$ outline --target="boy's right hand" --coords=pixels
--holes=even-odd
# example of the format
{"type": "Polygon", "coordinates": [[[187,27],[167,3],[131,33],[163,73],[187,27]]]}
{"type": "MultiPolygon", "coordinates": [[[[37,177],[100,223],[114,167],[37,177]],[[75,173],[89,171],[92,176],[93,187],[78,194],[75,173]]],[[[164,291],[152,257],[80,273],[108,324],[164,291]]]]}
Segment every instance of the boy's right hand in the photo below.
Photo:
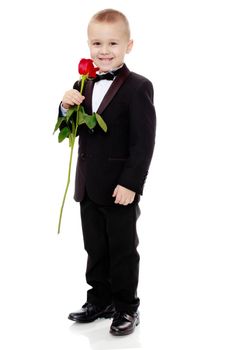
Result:
{"type": "Polygon", "coordinates": [[[62,105],[65,109],[69,109],[72,106],[76,105],[80,105],[83,101],[85,98],[85,97],[81,95],[79,91],[75,89],[70,89],[72,90],[69,90],[65,93],[63,98],[62,101],[62,105]]]}

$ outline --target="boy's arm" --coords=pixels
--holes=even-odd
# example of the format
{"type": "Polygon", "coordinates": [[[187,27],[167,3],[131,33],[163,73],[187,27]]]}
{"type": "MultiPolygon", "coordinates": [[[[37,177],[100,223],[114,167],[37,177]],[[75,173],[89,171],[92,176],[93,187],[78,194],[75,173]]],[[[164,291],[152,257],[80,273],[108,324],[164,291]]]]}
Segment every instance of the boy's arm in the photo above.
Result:
{"type": "MultiPolygon", "coordinates": [[[[66,91],[61,102],[60,101],[58,112],[58,117],[62,117],[65,116],[69,108],[75,105],[80,105],[83,101],[85,98],[84,96],[80,94],[79,90],[80,86],[80,81],[78,81],[73,85],[73,89],[66,91]]],[[[60,130],[66,126],[66,122],[62,122],[60,126],[60,130]]]]}
{"type": "Polygon", "coordinates": [[[130,105],[130,129],[129,142],[130,146],[129,151],[129,157],[126,162],[118,182],[118,184],[132,191],[142,195],[144,185],[148,172],[153,153],[155,141],[156,121],[156,115],[153,100],[153,87],[150,81],[146,79],[134,93],[130,105]]]}
{"type": "Polygon", "coordinates": [[[74,88],[65,92],[62,101],[59,106],[59,116],[63,116],[66,115],[68,109],[73,106],[76,105],[80,105],[83,101],[85,98],[85,97],[81,95],[79,91],[80,85],[80,81],[76,81],[73,87],[74,88]]]}

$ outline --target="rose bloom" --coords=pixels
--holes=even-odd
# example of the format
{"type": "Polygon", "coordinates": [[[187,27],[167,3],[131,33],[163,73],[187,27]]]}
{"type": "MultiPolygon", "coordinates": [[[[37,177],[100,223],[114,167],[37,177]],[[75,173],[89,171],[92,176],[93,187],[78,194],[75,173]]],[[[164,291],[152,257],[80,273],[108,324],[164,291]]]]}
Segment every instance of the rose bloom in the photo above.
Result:
{"type": "Polygon", "coordinates": [[[81,59],[78,66],[78,70],[80,75],[88,75],[88,77],[93,78],[97,77],[96,76],[96,71],[100,70],[98,69],[100,68],[95,68],[93,64],[93,60],[91,59],[81,59]]]}

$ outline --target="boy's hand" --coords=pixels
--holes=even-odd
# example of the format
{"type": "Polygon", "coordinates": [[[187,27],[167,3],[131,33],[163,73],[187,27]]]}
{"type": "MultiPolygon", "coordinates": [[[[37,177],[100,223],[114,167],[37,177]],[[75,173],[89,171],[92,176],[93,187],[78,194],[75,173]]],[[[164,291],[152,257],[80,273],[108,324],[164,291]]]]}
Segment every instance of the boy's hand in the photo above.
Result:
{"type": "Polygon", "coordinates": [[[134,198],[136,193],[120,185],[117,185],[114,191],[112,196],[115,197],[116,197],[114,203],[116,204],[127,205],[133,202],[134,198]]]}
{"type": "Polygon", "coordinates": [[[65,109],[69,109],[72,106],[76,105],[80,105],[83,101],[86,98],[80,94],[80,92],[75,89],[70,89],[72,90],[69,90],[65,93],[63,98],[62,101],[62,105],[65,109]]]}

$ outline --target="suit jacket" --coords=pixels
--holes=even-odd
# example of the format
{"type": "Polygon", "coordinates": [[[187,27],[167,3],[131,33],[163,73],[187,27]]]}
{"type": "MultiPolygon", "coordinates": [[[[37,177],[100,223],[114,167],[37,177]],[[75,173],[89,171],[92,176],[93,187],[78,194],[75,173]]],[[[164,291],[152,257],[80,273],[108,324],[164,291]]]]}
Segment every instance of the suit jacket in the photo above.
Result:
{"type": "MultiPolygon", "coordinates": [[[[86,190],[90,198],[95,202],[102,205],[109,205],[113,204],[115,199],[112,196],[114,189],[118,184],[136,192],[135,201],[138,201],[143,192],[143,188],[151,160],[153,152],[155,140],[156,118],[153,102],[153,88],[152,84],[149,80],[142,76],[132,72],[124,65],[120,72],[114,80],[102,101],[97,111],[106,122],[108,129],[106,134],[97,124],[93,132],[89,130],[85,124],[78,127],[79,141],[79,147],[75,183],[75,189],[74,200],[81,201],[84,197],[86,190]]],[[[85,97],[83,104],[85,110],[88,114],[92,114],[92,94],[94,82],[90,80],[86,80],[83,94],[85,97]]],[[[79,90],[79,82],[75,82],[74,87],[79,90]]]]}

